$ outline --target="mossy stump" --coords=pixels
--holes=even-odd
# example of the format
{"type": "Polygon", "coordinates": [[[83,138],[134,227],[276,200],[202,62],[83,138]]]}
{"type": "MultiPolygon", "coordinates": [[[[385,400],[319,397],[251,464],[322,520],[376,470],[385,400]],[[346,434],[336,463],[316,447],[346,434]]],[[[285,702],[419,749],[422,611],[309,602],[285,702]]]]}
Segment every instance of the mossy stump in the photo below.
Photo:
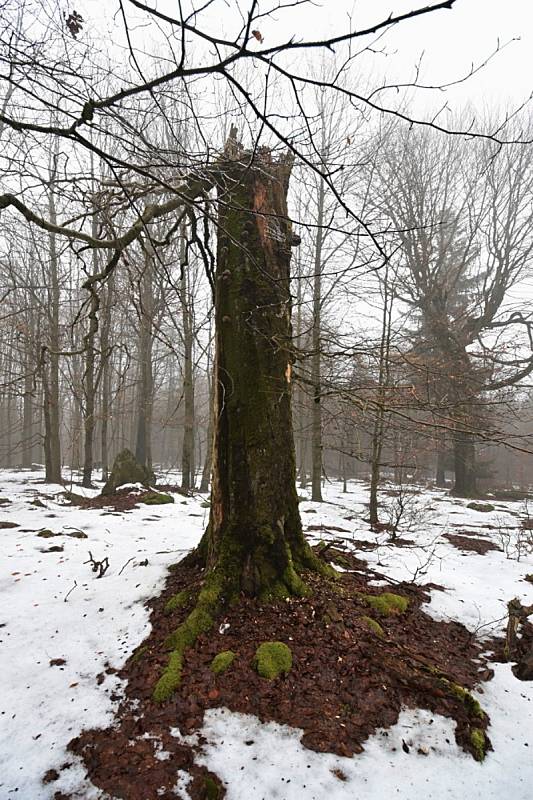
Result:
{"type": "Polygon", "coordinates": [[[233,138],[228,144],[232,157],[221,158],[216,187],[222,200],[218,210],[215,287],[214,434],[209,525],[198,547],[186,561],[203,569],[204,583],[192,612],[165,642],[172,652],[167,666],[156,687],[153,698],[162,703],[179,685],[184,654],[200,634],[209,630],[222,610],[245,595],[267,602],[311,594],[304,575],[306,571],[332,577],[335,571],[318,558],[304,537],[298,506],[291,404],[293,347],[292,342],[290,278],[291,247],[297,243],[287,211],[287,196],[293,156],[245,152],[233,138]]]}
{"type": "Polygon", "coordinates": [[[116,457],[109,477],[101,492],[101,496],[108,496],[116,493],[117,489],[126,484],[134,484],[139,483],[148,489],[155,481],[153,472],[138,462],[132,452],[128,449],[123,449],[116,457]]]}

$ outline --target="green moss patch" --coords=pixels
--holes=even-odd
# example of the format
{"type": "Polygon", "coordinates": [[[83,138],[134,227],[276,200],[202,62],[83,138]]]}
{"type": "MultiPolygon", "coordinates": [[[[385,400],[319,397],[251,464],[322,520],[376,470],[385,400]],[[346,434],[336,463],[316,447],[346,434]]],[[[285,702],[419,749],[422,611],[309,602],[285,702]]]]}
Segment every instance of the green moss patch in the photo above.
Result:
{"type": "Polygon", "coordinates": [[[179,686],[181,681],[181,677],[183,662],[183,652],[176,651],[171,654],[166,668],[157,683],[153,693],[153,700],[159,703],[163,702],[168,699],[179,686]]]}
{"type": "Polygon", "coordinates": [[[362,599],[375,610],[385,616],[389,616],[395,614],[404,613],[410,604],[408,598],[392,593],[386,592],[379,595],[362,595],[362,599]]]}
{"type": "Polygon", "coordinates": [[[365,626],[378,636],[380,637],[384,637],[384,631],[381,625],[375,620],[367,616],[363,616],[361,619],[362,622],[364,622],[365,626]]]}
{"type": "Polygon", "coordinates": [[[178,593],[172,596],[167,602],[164,609],[165,614],[170,614],[175,610],[184,607],[190,600],[193,593],[189,590],[183,590],[178,593]]]}
{"type": "Polygon", "coordinates": [[[257,649],[254,660],[254,666],[260,676],[272,680],[278,677],[282,674],[286,674],[292,669],[292,654],[290,649],[285,643],[276,641],[274,642],[263,642],[257,649]]]}
{"type": "Polygon", "coordinates": [[[184,654],[186,649],[192,646],[200,634],[209,630],[213,625],[213,617],[216,613],[221,592],[218,576],[212,575],[210,580],[204,586],[198,597],[197,604],[182,624],[166,638],[165,646],[173,651],[170,656],[167,666],[156,685],[153,694],[153,699],[157,702],[165,702],[180,685],[184,654]]]}
{"type": "Polygon", "coordinates": [[[174,503],[174,499],[170,494],[156,492],[150,492],[141,497],[140,500],[143,504],[154,505],[174,503]]]}
{"type": "Polygon", "coordinates": [[[136,663],[141,660],[141,659],[145,654],[145,653],[149,651],[147,646],[142,646],[138,648],[137,648],[133,654],[130,659],[130,663],[136,663]]]}
{"type": "Polygon", "coordinates": [[[443,682],[450,693],[464,704],[472,716],[483,719],[485,716],[480,704],[471,694],[468,690],[458,684],[450,682],[444,679],[443,682]]]}
{"type": "Polygon", "coordinates": [[[470,743],[472,747],[472,753],[476,761],[482,762],[486,756],[487,744],[485,734],[483,730],[479,728],[473,728],[470,733],[470,743]]]}
{"type": "Polygon", "coordinates": [[[468,503],[466,507],[473,510],[480,512],[486,513],[491,512],[495,510],[495,506],[493,504],[473,501],[468,503]]]}
{"type": "Polygon", "coordinates": [[[236,654],[230,650],[222,651],[215,656],[212,661],[210,667],[212,672],[217,675],[226,671],[231,665],[236,657],[236,654]]]}
{"type": "Polygon", "coordinates": [[[204,777],[204,784],[205,794],[206,800],[219,800],[220,796],[220,791],[219,787],[215,781],[209,776],[204,777]]]}

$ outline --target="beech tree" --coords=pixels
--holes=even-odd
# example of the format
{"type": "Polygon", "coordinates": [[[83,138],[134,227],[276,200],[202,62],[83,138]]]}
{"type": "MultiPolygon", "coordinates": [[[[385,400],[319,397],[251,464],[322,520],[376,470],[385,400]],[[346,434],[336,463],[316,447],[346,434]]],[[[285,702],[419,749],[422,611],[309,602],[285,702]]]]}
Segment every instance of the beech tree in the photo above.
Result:
{"type": "Polygon", "coordinates": [[[425,342],[426,364],[431,364],[433,409],[439,429],[452,431],[456,494],[476,495],[475,441],[484,430],[482,395],[519,382],[533,371],[533,349],[531,345],[531,321],[522,304],[508,306],[509,292],[525,275],[533,250],[533,175],[527,149],[514,145],[496,151],[482,142],[466,143],[428,131],[417,130],[408,133],[399,131],[382,146],[377,157],[374,203],[384,230],[389,228],[400,245],[394,259],[397,297],[407,306],[409,315],[418,317],[418,342],[425,342]]]}

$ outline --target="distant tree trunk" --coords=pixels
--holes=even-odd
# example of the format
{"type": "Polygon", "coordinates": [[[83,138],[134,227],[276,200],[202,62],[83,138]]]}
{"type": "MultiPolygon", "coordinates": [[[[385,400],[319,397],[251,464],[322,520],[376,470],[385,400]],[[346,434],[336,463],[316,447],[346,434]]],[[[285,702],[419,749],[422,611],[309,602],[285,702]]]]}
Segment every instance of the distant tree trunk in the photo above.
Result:
{"type": "Polygon", "coordinates": [[[34,364],[32,355],[30,349],[29,341],[26,341],[25,363],[23,406],[23,423],[21,463],[23,468],[31,468],[33,461],[33,437],[34,433],[33,406],[34,381],[33,374],[34,364]]]}
{"type": "Polygon", "coordinates": [[[371,445],[371,476],[370,485],[369,512],[370,524],[372,528],[376,527],[379,521],[378,508],[378,493],[380,478],[381,454],[382,456],[384,421],[384,414],[381,408],[377,408],[373,429],[371,445]]]}
{"type": "MultiPolygon", "coordinates": [[[[98,330],[98,313],[100,306],[100,297],[96,288],[92,286],[89,304],[88,325],[87,333],[83,338],[85,354],[85,368],[83,378],[84,410],[84,460],[82,485],[89,489],[92,485],[92,476],[94,457],[93,449],[94,445],[96,388],[96,338],[98,330]]],[[[97,274],[99,269],[99,257],[97,249],[93,247],[92,258],[93,276],[97,274]]],[[[93,214],[92,227],[92,234],[96,239],[98,232],[96,214],[93,214]]]]}
{"type": "Polygon", "coordinates": [[[193,363],[193,324],[189,293],[188,266],[185,262],[186,229],[183,224],[181,240],[181,298],[184,352],[183,375],[184,421],[181,464],[182,468],[182,477],[181,488],[186,491],[193,489],[195,480],[194,449],[194,386],[193,363]]]}
{"type": "Polygon", "coordinates": [[[376,527],[379,521],[378,510],[378,492],[381,470],[381,460],[386,417],[385,405],[389,381],[390,365],[389,361],[392,308],[393,303],[388,280],[389,271],[387,265],[383,284],[384,298],[382,321],[382,326],[379,356],[379,370],[377,399],[375,416],[371,442],[371,471],[369,509],[370,524],[372,528],[376,527]]]}
{"type": "Polygon", "coordinates": [[[314,260],[313,295],[312,359],[311,364],[311,379],[313,395],[311,429],[312,443],[312,487],[311,500],[318,502],[322,502],[322,428],[321,387],[321,309],[322,302],[321,289],[322,258],[325,188],[324,179],[320,176],[318,190],[317,221],[314,260]]]}
{"type": "Polygon", "coordinates": [[[476,474],[475,446],[473,436],[470,434],[460,430],[456,430],[454,437],[454,460],[455,480],[452,492],[455,496],[471,497],[475,497],[478,493],[476,474]]]}
{"type": "MultiPolygon", "coordinates": [[[[308,450],[308,440],[304,429],[304,434],[301,438],[300,449],[299,474],[299,484],[301,489],[307,489],[308,483],[307,458],[308,450]]],[[[302,404],[302,424],[305,425],[305,409],[302,404]]]]}
{"type": "MultiPolygon", "coordinates": [[[[213,380],[209,378],[208,388],[209,392],[208,406],[208,421],[206,441],[206,449],[199,491],[203,493],[208,492],[211,473],[213,455],[214,415],[214,395],[213,380]]],[[[208,366],[208,375],[209,373],[209,364],[208,366]]]]}
{"type": "Polygon", "coordinates": [[[444,488],[446,485],[445,471],[446,465],[446,454],[444,437],[439,436],[437,440],[437,457],[436,470],[435,485],[440,488],[444,488]]]}
{"type": "MultiPolygon", "coordinates": [[[[42,364],[46,376],[43,381],[45,434],[45,462],[46,482],[60,483],[62,478],[61,473],[61,458],[59,402],[59,361],[60,339],[59,329],[60,295],[58,255],[55,234],[49,233],[50,286],[49,293],[49,346],[43,355],[42,364]]],[[[53,165],[51,170],[49,194],[49,218],[53,225],[57,223],[57,217],[53,185],[55,179],[57,156],[54,156],[53,165]]]]}
{"type": "MultiPolygon", "coordinates": [[[[83,401],[83,393],[81,369],[81,358],[78,354],[74,354],[71,358],[71,364],[70,368],[71,374],[72,396],[70,400],[70,458],[69,462],[72,469],[81,469],[82,463],[81,443],[83,426],[83,411],[82,407],[83,401]]],[[[72,341],[73,349],[80,346],[79,342],[72,341]]]]}
{"type": "Polygon", "coordinates": [[[250,155],[245,153],[241,162],[228,162],[221,194],[217,256],[215,320],[216,324],[215,391],[215,429],[210,524],[200,547],[215,587],[227,599],[241,592],[270,598],[307,591],[298,573],[304,568],[323,569],[303,537],[295,483],[295,461],[291,409],[291,336],[289,274],[292,234],[287,218],[286,197],[292,161],[285,157],[274,163],[264,155],[258,168],[250,165],[250,155]]]}
{"type": "Polygon", "coordinates": [[[153,381],[152,358],[153,336],[153,267],[151,254],[145,249],[145,264],[140,283],[140,297],[138,354],[139,364],[139,378],[137,390],[137,422],[135,455],[138,462],[150,469],[152,468],[151,437],[153,397],[153,381]]]}
{"type": "Polygon", "coordinates": [[[401,438],[399,433],[396,429],[393,434],[394,456],[394,482],[398,485],[403,485],[403,450],[401,438]]]}
{"type": "Polygon", "coordinates": [[[114,271],[109,278],[105,289],[100,340],[101,357],[102,361],[101,394],[101,415],[102,419],[101,428],[101,481],[107,481],[109,474],[109,423],[111,408],[111,372],[110,345],[111,313],[114,291],[114,271]]]}

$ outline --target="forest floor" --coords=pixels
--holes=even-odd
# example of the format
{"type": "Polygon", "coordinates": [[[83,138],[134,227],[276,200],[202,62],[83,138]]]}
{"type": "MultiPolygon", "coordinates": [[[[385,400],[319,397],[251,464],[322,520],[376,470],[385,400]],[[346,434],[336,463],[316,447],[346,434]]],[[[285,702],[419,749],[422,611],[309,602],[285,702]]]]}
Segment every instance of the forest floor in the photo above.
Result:
{"type": "MultiPolygon", "coordinates": [[[[270,609],[248,601],[231,610],[212,635],[202,637],[186,659],[182,687],[169,705],[156,706],[149,695],[165,659],[160,640],[180,622],[188,607],[164,614],[166,601],[191,581],[180,569],[168,570],[199,540],[209,516],[205,497],[174,494],[174,504],[146,506],[124,497],[113,507],[90,501],[99,492],[71,488],[89,499],[86,508],[66,502],[63,487],[44,484],[38,471],[2,471],[0,478],[0,799],[44,800],[193,798],[225,796],[229,800],[322,800],[377,800],[390,795],[406,800],[421,792],[428,800],[467,797],[471,800],[531,800],[533,783],[533,681],[517,680],[510,665],[496,660],[511,598],[533,604],[533,552],[527,552],[527,512],[521,503],[492,501],[495,510],[479,511],[437,489],[410,494],[397,541],[391,544],[388,531],[373,533],[366,522],[368,489],[363,482],[326,485],[324,503],[300,502],[306,534],[325,558],[334,558],[343,574],[334,591],[317,584],[313,597],[270,609]],[[292,647],[293,667],[289,674],[269,683],[250,667],[257,643],[276,638],[292,647]],[[409,600],[402,613],[382,614],[368,598],[389,591],[409,600]],[[485,731],[492,747],[482,764],[473,759],[470,732],[474,726],[485,731]],[[238,653],[232,668],[216,678],[209,668],[213,656],[223,649],[238,653]],[[482,720],[470,700],[468,707],[449,695],[447,679],[468,689],[484,711],[482,720]],[[91,559],[109,564],[101,579],[92,569],[91,559]]],[[[391,508],[398,504],[394,486],[387,486],[382,497],[391,508]]],[[[177,477],[171,474],[160,481],[172,485],[177,477]]]]}

